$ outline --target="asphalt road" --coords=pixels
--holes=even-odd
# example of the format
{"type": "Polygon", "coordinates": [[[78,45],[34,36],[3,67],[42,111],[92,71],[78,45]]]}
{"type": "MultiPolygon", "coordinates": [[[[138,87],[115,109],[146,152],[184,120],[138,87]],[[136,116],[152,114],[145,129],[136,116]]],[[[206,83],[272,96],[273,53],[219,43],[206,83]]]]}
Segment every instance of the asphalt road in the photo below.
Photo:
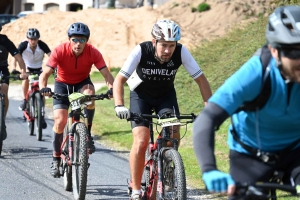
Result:
{"type": "MultiPolygon", "coordinates": [[[[52,158],[52,131],[53,121],[49,112],[46,119],[48,125],[47,129],[43,130],[43,140],[38,142],[36,136],[29,136],[27,122],[24,121],[22,112],[18,110],[21,98],[21,90],[20,85],[11,85],[9,91],[10,104],[6,119],[6,123],[8,135],[7,139],[3,143],[3,151],[0,160],[0,199],[3,200],[62,200],[73,199],[72,192],[68,192],[63,190],[63,178],[53,178],[50,174],[50,169],[52,158]]],[[[129,152],[124,152],[116,151],[111,148],[102,146],[101,141],[96,143],[96,152],[90,156],[89,163],[91,164],[88,173],[87,191],[86,200],[103,199],[125,199],[129,199],[127,193],[127,181],[130,176],[129,171],[129,164],[127,159],[129,152]]],[[[188,188],[188,199],[213,199],[205,195],[201,190],[188,188]]]]}

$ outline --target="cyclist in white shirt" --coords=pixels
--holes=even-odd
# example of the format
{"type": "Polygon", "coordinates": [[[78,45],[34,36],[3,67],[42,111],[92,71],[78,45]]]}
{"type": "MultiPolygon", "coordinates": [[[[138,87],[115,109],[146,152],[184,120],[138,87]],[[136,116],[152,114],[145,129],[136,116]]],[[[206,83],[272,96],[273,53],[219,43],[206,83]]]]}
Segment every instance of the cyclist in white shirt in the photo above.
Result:
{"type": "MultiPolygon", "coordinates": [[[[44,57],[44,54],[47,54],[49,57],[51,53],[50,49],[46,43],[39,39],[40,38],[40,34],[37,28],[29,28],[26,35],[28,39],[24,41],[19,44],[18,49],[25,63],[27,69],[26,70],[27,72],[38,71],[42,71],[42,65],[44,57]]],[[[27,101],[26,99],[26,95],[28,91],[29,85],[29,81],[30,80],[26,79],[22,81],[23,97],[23,99],[21,105],[20,103],[19,110],[24,110],[26,106],[27,101]]],[[[16,71],[16,63],[14,59],[13,69],[12,73],[14,74],[16,71]]],[[[47,125],[44,119],[42,119],[42,127],[46,129],[47,125]]]]}

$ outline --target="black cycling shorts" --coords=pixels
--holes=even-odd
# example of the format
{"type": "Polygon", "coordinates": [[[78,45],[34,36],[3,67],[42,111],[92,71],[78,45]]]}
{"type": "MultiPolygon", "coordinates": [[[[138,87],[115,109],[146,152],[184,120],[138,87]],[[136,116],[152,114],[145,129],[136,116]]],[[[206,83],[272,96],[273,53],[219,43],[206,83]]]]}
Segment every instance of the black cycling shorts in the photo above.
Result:
{"type": "MultiPolygon", "coordinates": [[[[296,159],[300,156],[300,146],[280,158],[279,162],[275,164],[269,164],[265,163],[256,157],[250,155],[244,154],[231,150],[230,153],[230,173],[234,181],[242,183],[245,182],[257,182],[259,181],[264,182],[268,182],[273,175],[275,171],[284,171],[284,177],[283,182],[290,185],[290,178],[292,178],[296,185],[300,183],[300,159],[296,159]]],[[[239,198],[231,197],[230,200],[234,200],[239,198]]]]}
{"type": "Polygon", "coordinates": [[[30,72],[38,72],[42,71],[42,68],[33,68],[27,67],[27,70],[25,71],[30,72]]]}
{"type": "MultiPolygon", "coordinates": [[[[148,96],[142,94],[136,93],[138,92],[132,91],[130,93],[130,111],[134,113],[143,114],[152,114],[152,111],[155,111],[156,114],[163,109],[168,108],[174,110],[176,114],[179,114],[179,109],[175,89],[172,89],[170,92],[161,97],[157,98],[152,98],[148,96]]],[[[131,120],[131,124],[132,128],[139,126],[142,126],[149,127],[149,123],[143,122],[137,123],[131,120]]]]}
{"type": "MultiPolygon", "coordinates": [[[[88,84],[94,86],[89,77],[81,82],[73,85],[55,81],[54,90],[55,93],[64,94],[71,94],[74,92],[80,92],[80,91],[84,86],[88,84]]],[[[65,99],[59,99],[61,100],[53,99],[53,110],[60,109],[68,109],[70,104],[69,100],[65,99]]]]}
{"type": "Polygon", "coordinates": [[[1,82],[6,84],[9,85],[9,81],[10,83],[9,78],[5,78],[5,76],[10,76],[10,73],[7,67],[5,68],[0,68],[0,74],[1,72],[4,76],[4,78],[1,82]]]}

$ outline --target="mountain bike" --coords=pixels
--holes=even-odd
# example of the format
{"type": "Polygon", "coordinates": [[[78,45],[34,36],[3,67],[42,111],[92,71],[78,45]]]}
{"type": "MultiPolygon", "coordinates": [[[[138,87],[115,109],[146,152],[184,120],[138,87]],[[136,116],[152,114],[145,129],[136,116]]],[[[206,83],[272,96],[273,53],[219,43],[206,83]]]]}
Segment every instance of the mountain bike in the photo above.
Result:
{"type": "Polygon", "coordinates": [[[88,123],[86,114],[84,114],[83,107],[91,104],[91,100],[98,100],[109,99],[108,94],[91,95],[87,95],[80,93],[75,92],[69,95],[64,94],[52,93],[52,98],[57,99],[68,99],[70,102],[70,111],[68,115],[68,121],[66,126],[64,130],[64,138],[61,147],[62,152],[61,157],[62,160],[61,165],[60,175],[64,177],[64,189],[67,191],[73,191],[73,195],[76,200],[81,200],[85,199],[87,182],[87,172],[90,165],[88,162],[89,150],[87,146],[88,138],[88,131],[87,127],[88,123]]]}
{"type": "MultiPolygon", "coordinates": [[[[173,126],[179,126],[186,125],[193,122],[196,117],[193,113],[188,115],[176,115],[172,113],[172,110],[168,109],[164,109],[160,115],[154,115],[131,113],[129,121],[134,121],[138,122],[143,121],[149,123],[150,135],[150,140],[146,151],[143,178],[141,185],[143,195],[143,200],[155,199],[159,200],[164,199],[175,199],[182,200],[187,199],[186,180],[184,165],[181,157],[178,151],[178,140],[175,138],[171,138],[172,130],[173,126]],[[153,124],[155,124],[162,127],[162,130],[157,137],[155,141],[154,138],[153,124]],[[190,121],[180,122],[179,119],[190,119],[190,121]],[[167,144],[171,142],[173,147],[167,147],[167,144]],[[154,122],[153,119],[157,119],[157,122],[154,122]]],[[[128,191],[130,197],[133,190],[129,182],[128,191]]]]}
{"type": "Polygon", "coordinates": [[[277,200],[278,195],[277,197],[276,191],[279,190],[284,191],[288,193],[285,197],[292,196],[296,196],[300,197],[300,185],[297,185],[293,186],[290,184],[283,183],[282,179],[283,175],[283,172],[279,171],[275,171],[273,176],[269,182],[244,183],[236,183],[236,191],[234,195],[236,200],[243,200],[251,198],[251,199],[270,200],[277,200]],[[268,191],[268,193],[264,192],[262,191],[268,191]]]}
{"type": "Polygon", "coordinates": [[[5,125],[5,96],[2,92],[1,94],[2,86],[2,82],[3,84],[6,79],[20,80],[20,79],[19,75],[11,76],[6,76],[0,72],[0,156],[1,156],[3,144],[3,138],[4,138],[2,130],[5,125]]]}
{"type": "Polygon", "coordinates": [[[39,91],[39,75],[43,72],[39,70],[37,71],[27,72],[30,86],[30,88],[27,93],[25,98],[27,102],[26,107],[23,112],[24,118],[24,120],[26,120],[28,124],[28,131],[30,135],[34,135],[34,130],[36,130],[36,136],[38,141],[42,141],[42,129],[43,129],[42,125],[42,121],[44,117],[45,112],[44,109],[44,101],[42,96],[39,91]]]}

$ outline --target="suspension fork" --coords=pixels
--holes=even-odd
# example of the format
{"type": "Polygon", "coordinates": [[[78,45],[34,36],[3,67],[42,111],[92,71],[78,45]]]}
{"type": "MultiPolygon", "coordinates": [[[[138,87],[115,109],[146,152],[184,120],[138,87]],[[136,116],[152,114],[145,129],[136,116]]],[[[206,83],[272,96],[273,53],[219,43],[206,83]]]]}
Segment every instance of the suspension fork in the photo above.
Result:
{"type": "Polygon", "coordinates": [[[161,153],[163,139],[162,138],[158,138],[157,141],[157,151],[158,155],[157,159],[158,158],[157,162],[158,164],[157,168],[158,176],[157,190],[159,193],[159,199],[163,199],[163,168],[162,159],[163,161],[162,156],[162,151],[161,153]]]}

